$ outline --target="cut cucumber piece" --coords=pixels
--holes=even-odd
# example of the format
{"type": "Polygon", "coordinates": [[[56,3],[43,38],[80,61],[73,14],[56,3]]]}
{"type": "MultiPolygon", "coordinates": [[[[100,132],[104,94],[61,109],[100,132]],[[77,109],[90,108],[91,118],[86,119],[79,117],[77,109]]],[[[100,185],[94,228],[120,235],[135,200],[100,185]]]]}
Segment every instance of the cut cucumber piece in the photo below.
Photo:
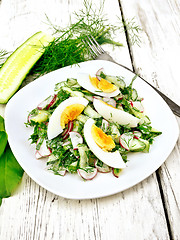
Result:
{"type": "Polygon", "coordinates": [[[84,114],[91,118],[96,119],[97,118],[101,118],[101,115],[98,113],[92,108],[88,105],[84,110],[84,114]]]}
{"type": "Polygon", "coordinates": [[[18,89],[24,79],[30,70],[36,62],[42,55],[45,49],[44,47],[48,45],[54,39],[53,37],[42,32],[38,32],[32,36],[28,39],[18,48],[13,52],[3,65],[3,66],[0,70],[0,103],[6,103],[9,99],[18,89]]]}
{"type": "Polygon", "coordinates": [[[146,148],[146,144],[140,140],[138,139],[133,139],[132,143],[131,141],[130,151],[142,151],[146,148]]]}
{"type": "Polygon", "coordinates": [[[113,76],[107,75],[105,79],[110,82],[113,83],[118,87],[122,89],[124,89],[126,85],[124,81],[121,77],[115,76],[113,76]]]}
{"type": "Polygon", "coordinates": [[[49,115],[49,113],[47,111],[43,110],[38,110],[38,114],[30,118],[32,119],[29,120],[40,123],[46,121],[48,119],[49,115]]]}

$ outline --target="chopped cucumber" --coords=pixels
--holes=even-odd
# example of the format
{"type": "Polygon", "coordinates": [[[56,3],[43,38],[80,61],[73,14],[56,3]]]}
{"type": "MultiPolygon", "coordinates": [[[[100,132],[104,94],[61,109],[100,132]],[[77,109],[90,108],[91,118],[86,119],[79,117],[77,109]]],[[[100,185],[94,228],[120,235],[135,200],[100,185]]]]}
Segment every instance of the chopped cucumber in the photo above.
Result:
{"type": "Polygon", "coordinates": [[[73,97],[84,97],[84,94],[81,92],[77,91],[73,91],[68,87],[62,87],[62,89],[68,93],[71,93],[69,94],[73,97]]]}
{"type": "Polygon", "coordinates": [[[120,133],[116,125],[114,124],[110,124],[110,135],[111,135],[113,140],[114,140],[120,136],[120,133]]]}
{"type": "Polygon", "coordinates": [[[36,115],[31,118],[31,122],[32,121],[40,123],[46,121],[47,121],[48,117],[49,119],[49,115],[48,111],[42,110],[38,110],[38,111],[37,115],[36,115]]]}
{"type": "Polygon", "coordinates": [[[91,118],[96,119],[97,118],[101,118],[101,115],[98,113],[92,108],[88,105],[84,110],[84,114],[91,118]]]}
{"type": "Polygon", "coordinates": [[[88,165],[88,154],[89,150],[87,146],[84,144],[80,144],[78,145],[78,149],[80,156],[79,167],[82,168],[86,168],[88,165]]]}
{"type": "Polygon", "coordinates": [[[131,151],[142,151],[146,148],[146,144],[140,140],[139,139],[135,139],[135,137],[131,143],[130,150],[131,151]]]}
{"type": "Polygon", "coordinates": [[[162,134],[162,132],[154,128],[151,128],[151,132],[157,134],[158,135],[162,134]]]}
{"type": "Polygon", "coordinates": [[[149,151],[150,145],[149,141],[145,140],[141,138],[138,139],[143,142],[143,144],[144,142],[146,146],[143,151],[143,152],[148,153],[149,151]]]}
{"type": "Polygon", "coordinates": [[[82,114],[79,115],[79,117],[78,115],[76,119],[81,122],[84,123],[88,120],[89,117],[82,114]]]}
{"type": "Polygon", "coordinates": [[[134,108],[131,108],[131,109],[133,113],[136,117],[141,119],[141,122],[140,120],[139,124],[148,123],[149,125],[150,121],[149,117],[145,115],[145,114],[134,108]]]}
{"type": "Polygon", "coordinates": [[[126,85],[124,81],[121,77],[115,76],[113,76],[107,75],[105,79],[110,82],[113,83],[118,87],[122,89],[123,89],[127,86],[126,85]]]}
{"type": "Polygon", "coordinates": [[[54,38],[42,32],[38,32],[32,36],[28,39],[18,48],[13,52],[3,65],[3,66],[0,70],[0,103],[6,103],[9,99],[18,89],[24,79],[30,70],[37,61],[42,55],[45,49],[44,46],[47,46],[54,38]]]}
{"type": "Polygon", "coordinates": [[[131,97],[132,101],[136,101],[138,97],[138,95],[137,90],[133,88],[131,93],[131,97]]]}

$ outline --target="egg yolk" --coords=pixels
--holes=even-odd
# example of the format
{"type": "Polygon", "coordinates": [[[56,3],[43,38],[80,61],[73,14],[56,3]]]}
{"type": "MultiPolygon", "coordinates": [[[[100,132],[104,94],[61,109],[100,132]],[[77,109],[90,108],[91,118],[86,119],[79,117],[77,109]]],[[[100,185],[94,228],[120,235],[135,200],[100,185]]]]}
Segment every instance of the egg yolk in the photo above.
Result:
{"type": "Polygon", "coordinates": [[[85,106],[81,104],[73,104],[71,105],[66,107],[63,112],[62,111],[60,123],[62,128],[65,128],[65,125],[70,121],[72,121],[77,118],[78,114],[79,116],[83,110],[84,110],[85,106]]]}
{"type": "Polygon", "coordinates": [[[106,80],[102,78],[100,79],[102,80],[99,80],[95,77],[93,77],[89,76],[90,81],[93,86],[103,92],[109,93],[114,91],[118,89],[117,88],[114,84],[112,84],[106,80]]]}
{"type": "Polygon", "coordinates": [[[111,136],[108,135],[103,132],[102,129],[98,128],[97,126],[93,124],[91,129],[91,133],[93,138],[95,142],[102,150],[107,151],[111,151],[115,146],[115,144],[111,136]]]}

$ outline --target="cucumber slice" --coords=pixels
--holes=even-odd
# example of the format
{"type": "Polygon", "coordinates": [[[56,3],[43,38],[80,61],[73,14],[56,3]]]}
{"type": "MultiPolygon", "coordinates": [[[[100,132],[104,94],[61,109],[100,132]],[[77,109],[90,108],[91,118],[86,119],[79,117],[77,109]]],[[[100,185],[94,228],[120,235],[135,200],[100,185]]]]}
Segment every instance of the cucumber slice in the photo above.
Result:
{"type": "Polygon", "coordinates": [[[110,82],[113,83],[118,87],[122,89],[124,89],[126,85],[124,81],[121,77],[115,76],[113,76],[107,75],[105,79],[110,82]]]}
{"type": "Polygon", "coordinates": [[[92,108],[88,105],[84,110],[84,114],[91,118],[96,119],[97,118],[101,118],[101,115],[98,113],[92,108]]]}
{"type": "Polygon", "coordinates": [[[80,144],[78,145],[78,149],[80,156],[79,167],[82,168],[86,168],[88,165],[88,155],[87,155],[89,151],[88,147],[84,144],[80,144]]]}
{"type": "Polygon", "coordinates": [[[49,115],[49,113],[47,111],[43,110],[38,110],[38,114],[30,118],[32,119],[29,120],[40,123],[46,121],[48,119],[49,115]]]}
{"type": "Polygon", "coordinates": [[[136,152],[142,151],[146,148],[146,144],[140,140],[138,139],[133,139],[132,143],[131,141],[130,151],[138,151],[136,152]]]}
{"type": "Polygon", "coordinates": [[[36,62],[42,55],[45,49],[44,46],[47,46],[54,38],[42,32],[38,32],[32,36],[28,39],[18,48],[13,52],[3,65],[3,66],[0,70],[0,103],[6,103],[9,99],[17,90],[28,73],[33,66],[36,62]]]}

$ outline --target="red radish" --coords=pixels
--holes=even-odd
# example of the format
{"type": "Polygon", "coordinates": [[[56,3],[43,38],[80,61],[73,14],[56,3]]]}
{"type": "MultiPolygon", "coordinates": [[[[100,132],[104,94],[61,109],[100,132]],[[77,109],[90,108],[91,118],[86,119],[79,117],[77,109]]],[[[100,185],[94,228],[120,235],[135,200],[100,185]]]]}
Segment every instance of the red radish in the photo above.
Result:
{"type": "Polygon", "coordinates": [[[133,140],[134,135],[132,134],[134,133],[129,133],[131,132],[127,133],[124,133],[120,136],[119,141],[121,146],[127,150],[129,151],[133,140]]]}
{"type": "Polygon", "coordinates": [[[32,122],[31,121],[31,118],[34,116],[30,114],[28,116],[28,123],[32,122]]]}
{"type": "Polygon", "coordinates": [[[106,97],[102,97],[104,98],[102,100],[110,105],[114,107],[116,107],[116,101],[114,99],[106,97]]]}
{"type": "Polygon", "coordinates": [[[97,168],[93,168],[92,170],[91,168],[89,172],[88,172],[82,169],[78,169],[77,171],[80,177],[81,177],[85,180],[92,180],[97,174],[97,168]]]}
{"type": "Polygon", "coordinates": [[[48,110],[55,102],[57,97],[56,93],[53,97],[52,95],[47,98],[39,104],[38,105],[37,107],[39,110],[46,109],[48,110]]]}
{"type": "Polygon", "coordinates": [[[132,108],[133,107],[137,109],[142,113],[144,112],[144,108],[141,102],[139,101],[136,101],[132,102],[133,104],[132,108]]]}
{"type": "MultiPolygon", "coordinates": [[[[37,150],[35,154],[36,158],[39,158],[37,159],[44,157],[50,156],[51,152],[50,147],[49,149],[46,145],[46,140],[43,140],[42,144],[41,145],[39,150],[37,150]]],[[[39,143],[40,139],[37,141],[37,145],[39,143]]]]}
{"type": "Polygon", "coordinates": [[[73,121],[69,121],[71,122],[68,122],[68,128],[64,130],[64,131],[61,135],[63,138],[64,141],[67,137],[68,139],[69,133],[70,132],[71,132],[73,128],[73,121]]]}
{"type": "Polygon", "coordinates": [[[133,102],[131,100],[130,103],[131,107],[133,107],[133,102]]]}
{"type": "Polygon", "coordinates": [[[133,131],[134,137],[134,138],[139,139],[141,137],[142,133],[139,131],[133,131]]]}
{"type": "Polygon", "coordinates": [[[77,145],[80,144],[84,143],[83,142],[83,138],[78,132],[72,131],[69,133],[70,139],[71,137],[71,142],[74,150],[77,149],[77,145]]]}
{"type": "Polygon", "coordinates": [[[98,172],[105,173],[109,173],[111,170],[111,168],[107,165],[103,163],[102,167],[101,167],[97,165],[98,161],[97,159],[95,162],[95,167],[97,168],[98,172]]]}
{"type": "Polygon", "coordinates": [[[65,176],[66,172],[66,169],[62,168],[63,169],[58,170],[58,174],[61,176],[65,176]]]}
{"type": "Polygon", "coordinates": [[[120,169],[113,168],[112,171],[113,175],[118,178],[119,178],[120,175],[122,170],[120,169]]]}
{"type": "Polygon", "coordinates": [[[100,75],[102,71],[103,73],[104,69],[105,68],[100,68],[96,73],[96,77],[100,82],[101,78],[100,75]]]}

